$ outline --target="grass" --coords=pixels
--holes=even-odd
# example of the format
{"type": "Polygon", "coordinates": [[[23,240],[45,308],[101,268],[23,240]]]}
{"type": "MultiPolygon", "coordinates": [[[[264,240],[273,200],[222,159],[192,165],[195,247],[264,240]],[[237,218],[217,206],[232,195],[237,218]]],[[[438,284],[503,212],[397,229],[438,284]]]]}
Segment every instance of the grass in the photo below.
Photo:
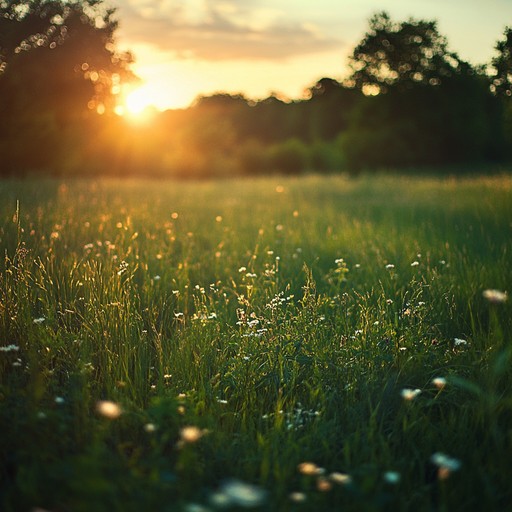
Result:
{"type": "Polygon", "coordinates": [[[459,179],[386,177],[306,177],[191,183],[136,181],[4,181],[0,190],[0,246],[5,255],[0,267],[0,509],[7,511],[44,509],[54,511],[192,511],[249,508],[273,511],[506,510],[512,501],[510,458],[512,447],[512,322],[510,301],[492,303],[482,295],[486,288],[511,292],[512,178],[504,176],[459,179]],[[102,415],[101,401],[113,402],[102,415]]]}

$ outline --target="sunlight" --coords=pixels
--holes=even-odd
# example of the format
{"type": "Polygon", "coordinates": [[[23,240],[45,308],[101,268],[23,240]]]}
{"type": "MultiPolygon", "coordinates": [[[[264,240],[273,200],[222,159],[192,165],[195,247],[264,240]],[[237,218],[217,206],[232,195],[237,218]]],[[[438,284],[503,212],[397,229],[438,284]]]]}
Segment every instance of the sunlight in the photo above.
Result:
{"type": "Polygon", "coordinates": [[[126,96],[124,101],[127,113],[136,116],[142,114],[147,108],[151,106],[151,98],[146,89],[142,87],[132,91],[126,96]]]}
{"type": "Polygon", "coordinates": [[[122,94],[123,101],[115,107],[115,113],[137,123],[150,121],[157,109],[153,103],[153,98],[151,93],[145,86],[134,89],[131,89],[122,94]]]}

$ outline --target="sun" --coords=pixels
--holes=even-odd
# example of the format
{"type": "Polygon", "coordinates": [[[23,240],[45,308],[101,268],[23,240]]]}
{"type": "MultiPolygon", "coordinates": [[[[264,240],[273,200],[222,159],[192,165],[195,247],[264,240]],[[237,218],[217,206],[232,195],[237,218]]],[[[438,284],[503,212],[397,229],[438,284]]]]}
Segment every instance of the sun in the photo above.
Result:
{"type": "Polygon", "coordinates": [[[153,115],[156,109],[152,101],[152,95],[144,86],[128,91],[122,95],[122,102],[118,104],[115,110],[117,114],[127,117],[132,120],[140,122],[149,120],[153,115]]]}

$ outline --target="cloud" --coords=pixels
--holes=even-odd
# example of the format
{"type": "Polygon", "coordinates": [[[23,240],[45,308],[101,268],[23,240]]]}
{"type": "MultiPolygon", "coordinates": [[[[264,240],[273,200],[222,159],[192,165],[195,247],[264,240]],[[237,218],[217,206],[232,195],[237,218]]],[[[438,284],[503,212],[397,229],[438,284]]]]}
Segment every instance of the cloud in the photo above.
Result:
{"type": "Polygon", "coordinates": [[[276,60],[341,48],[342,42],[336,38],[325,36],[317,26],[299,21],[286,18],[282,12],[274,8],[261,8],[255,1],[174,0],[118,0],[122,36],[127,42],[151,44],[161,51],[169,52],[180,58],[191,58],[211,61],[226,60],[276,60]]]}

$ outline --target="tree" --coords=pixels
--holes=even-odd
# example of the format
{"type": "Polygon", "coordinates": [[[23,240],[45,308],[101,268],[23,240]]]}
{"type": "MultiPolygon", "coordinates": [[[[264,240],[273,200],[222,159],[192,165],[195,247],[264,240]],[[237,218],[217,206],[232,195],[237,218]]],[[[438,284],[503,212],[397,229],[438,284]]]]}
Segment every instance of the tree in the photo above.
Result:
{"type": "Polygon", "coordinates": [[[504,31],[504,39],[497,42],[495,48],[499,54],[492,59],[492,66],[495,72],[492,78],[492,89],[498,96],[507,97],[512,97],[512,27],[506,27],[504,31]]]}
{"type": "Polygon", "coordinates": [[[96,115],[112,111],[115,105],[115,93],[124,81],[135,79],[130,70],[131,54],[116,51],[114,34],[118,25],[114,17],[114,10],[105,8],[101,0],[68,1],[62,0],[0,0],[0,116],[3,121],[0,126],[0,147],[3,171],[31,168],[55,167],[62,158],[69,158],[73,150],[80,146],[80,131],[86,129],[84,122],[88,117],[92,123],[96,115]]]}
{"type": "Polygon", "coordinates": [[[469,65],[459,59],[456,54],[448,51],[446,39],[438,33],[436,21],[410,20],[398,23],[393,22],[385,11],[371,17],[369,30],[354,50],[351,59],[352,74],[349,80],[350,84],[368,94],[386,93],[391,88],[405,90],[419,84],[431,86],[440,85],[443,81],[468,69],[469,65]]]}

